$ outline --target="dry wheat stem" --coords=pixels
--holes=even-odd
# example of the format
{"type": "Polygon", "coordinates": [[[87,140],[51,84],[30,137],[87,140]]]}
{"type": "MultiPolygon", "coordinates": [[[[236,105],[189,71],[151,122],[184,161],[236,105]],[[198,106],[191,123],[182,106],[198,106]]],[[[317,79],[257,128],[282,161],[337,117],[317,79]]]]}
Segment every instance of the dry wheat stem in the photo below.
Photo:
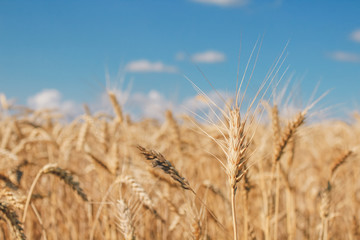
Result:
{"type": "Polygon", "coordinates": [[[47,236],[44,226],[42,219],[34,204],[32,202],[31,205],[32,209],[35,214],[36,218],[37,218],[40,225],[42,229],[42,235],[44,238],[44,240],[47,240],[47,236]]]}
{"type": "Polygon", "coordinates": [[[99,166],[107,172],[111,174],[114,174],[110,169],[102,160],[97,157],[92,153],[91,152],[89,147],[85,146],[84,148],[87,155],[88,156],[92,159],[96,166],[99,166]]]}
{"type": "Polygon", "coordinates": [[[91,228],[90,235],[89,239],[92,240],[94,239],[95,232],[98,221],[98,220],[100,217],[101,212],[103,207],[105,203],[105,202],[110,194],[112,190],[116,185],[121,183],[121,177],[117,177],[114,182],[110,185],[108,189],[102,198],[101,203],[96,213],[95,218],[93,221],[93,224],[91,228]]]}
{"type": "Polygon", "coordinates": [[[295,150],[295,139],[296,135],[293,135],[288,144],[288,156],[287,163],[288,167],[287,174],[285,172],[283,168],[281,163],[279,163],[280,168],[280,172],[283,177],[286,187],[286,205],[287,223],[288,239],[291,240],[295,239],[296,231],[296,199],[294,196],[294,192],[295,190],[290,186],[289,179],[288,175],[289,176],[292,165],[294,160],[295,150]]]}
{"type": "Polygon", "coordinates": [[[331,186],[330,182],[328,182],[328,186],[325,188],[321,194],[321,198],[320,215],[322,223],[321,226],[321,230],[319,240],[327,240],[328,238],[328,229],[329,219],[329,215],[331,200],[331,190],[332,186],[331,186]]]}
{"type": "Polygon", "coordinates": [[[243,233],[243,237],[244,239],[248,239],[248,235],[249,221],[249,205],[248,200],[249,192],[251,188],[248,176],[248,171],[244,176],[244,180],[242,183],[243,195],[242,193],[243,199],[243,213],[244,211],[243,218],[244,224],[243,233]]]}
{"type": "Polygon", "coordinates": [[[205,187],[207,189],[211,190],[212,193],[221,197],[222,200],[228,204],[231,205],[230,201],[228,199],[223,193],[220,188],[211,183],[209,180],[205,180],[205,182],[204,180],[200,186],[201,188],[202,186],[205,187]]]}

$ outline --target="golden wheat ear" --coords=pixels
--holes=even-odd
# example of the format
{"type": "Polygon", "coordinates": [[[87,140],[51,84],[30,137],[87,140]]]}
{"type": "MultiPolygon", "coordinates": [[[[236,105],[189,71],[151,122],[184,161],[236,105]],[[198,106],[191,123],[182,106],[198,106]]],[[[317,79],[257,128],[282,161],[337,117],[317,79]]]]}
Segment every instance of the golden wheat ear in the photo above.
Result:
{"type": "Polygon", "coordinates": [[[75,191],[76,191],[79,196],[85,201],[88,201],[87,195],[86,195],[81,187],[79,182],[75,181],[72,174],[64,169],[63,169],[59,167],[52,167],[48,168],[42,173],[46,174],[50,174],[54,175],[58,177],[62,180],[75,191]]]}
{"type": "Polygon", "coordinates": [[[160,153],[157,152],[153,150],[148,150],[143,147],[139,145],[137,147],[138,149],[141,153],[147,160],[151,161],[153,167],[162,169],[162,170],[177,182],[180,183],[181,187],[186,190],[189,190],[195,194],[194,190],[191,187],[188,181],[183,177],[180,174],[175,168],[170,161],[166,160],[164,156],[160,153]]]}
{"type": "Polygon", "coordinates": [[[274,162],[278,162],[283,154],[284,152],[284,150],[292,136],[293,136],[296,130],[304,123],[305,119],[305,114],[307,113],[302,112],[298,114],[294,121],[289,122],[283,133],[281,137],[278,141],[274,150],[274,155],[273,159],[274,162]]]}
{"type": "Polygon", "coordinates": [[[30,188],[25,205],[23,215],[22,221],[25,222],[27,213],[27,210],[31,200],[33,191],[37,182],[43,174],[52,174],[58,177],[62,180],[74,190],[75,190],[80,197],[85,201],[88,201],[87,195],[85,194],[80,186],[79,182],[75,181],[71,173],[57,166],[57,164],[47,164],[39,171],[34,180],[30,188]]]}
{"type": "Polygon", "coordinates": [[[120,182],[123,183],[127,184],[139,199],[144,207],[149,210],[153,213],[155,217],[162,221],[164,224],[165,222],[165,221],[158,213],[155,208],[154,204],[149,195],[145,190],[142,185],[133,178],[130,176],[124,176],[120,178],[120,182]]]}
{"type": "Polygon", "coordinates": [[[170,161],[166,160],[164,156],[160,153],[157,152],[153,150],[148,150],[143,147],[139,145],[137,147],[138,149],[144,156],[147,160],[151,161],[152,165],[154,168],[158,167],[161,169],[178,183],[180,183],[181,188],[188,190],[203,204],[216,223],[223,229],[221,230],[225,230],[225,228],[221,222],[218,219],[212,210],[210,210],[204,202],[196,193],[190,185],[186,178],[182,177],[178,171],[175,168],[170,161]]]}
{"type": "Polygon", "coordinates": [[[115,122],[122,123],[124,118],[121,106],[118,101],[114,92],[110,91],[108,91],[108,95],[110,99],[110,101],[114,109],[116,116],[115,122]]]}
{"type": "Polygon", "coordinates": [[[119,199],[121,200],[118,200],[116,206],[117,206],[118,214],[118,223],[117,225],[120,231],[123,235],[125,240],[135,240],[135,229],[133,220],[133,216],[130,210],[130,209],[123,199],[119,199]]]}
{"type": "Polygon", "coordinates": [[[353,151],[351,150],[347,150],[345,151],[339,156],[338,157],[333,163],[331,167],[331,177],[333,177],[336,170],[342,165],[343,165],[348,157],[353,154],[353,151]]]}
{"type": "Polygon", "coordinates": [[[17,239],[24,240],[26,239],[26,236],[25,236],[22,224],[19,219],[17,214],[16,213],[9,204],[1,201],[0,204],[0,211],[4,214],[5,218],[9,221],[15,233],[17,239]]]}

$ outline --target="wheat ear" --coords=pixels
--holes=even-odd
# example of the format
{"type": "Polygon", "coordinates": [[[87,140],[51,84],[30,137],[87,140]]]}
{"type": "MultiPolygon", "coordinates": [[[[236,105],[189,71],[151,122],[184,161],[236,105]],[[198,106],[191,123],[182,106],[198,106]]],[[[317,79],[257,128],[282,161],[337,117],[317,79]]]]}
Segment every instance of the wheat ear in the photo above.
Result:
{"type": "Polygon", "coordinates": [[[110,100],[115,112],[116,116],[116,122],[121,123],[123,122],[123,115],[121,107],[117,100],[115,93],[111,91],[108,91],[108,93],[110,100]]]}
{"type": "Polygon", "coordinates": [[[14,210],[13,211],[10,205],[6,203],[1,201],[0,204],[0,210],[5,216],[8,220],[13,228],[14,231],[16,235],[17,239],[25,240],[26,238],[22,225],[23,224],[19,221],[18,216],[14,210]]]}
{"type": "Polygon", "coordinates": [[[280,185],[280,181],[279,177],[280,173],[280,169],[281,167],[279,161],[284,152],[285,148],[296,131],[298,127],[299,127],[304,123],[305,117],[306,112],[302,112],[298,114],[294,121],[289,122],[287,126],[284,130],[280,138],[276,139],[274,138],[279,136],[279,128],[278,124],[278,120],[275,120],[279,117],[274,115],[278,112],[275,110],[273,110],[273,122],[274,145],[273,161],[272,170],[272,176],[275,177],[275,171],[276,169],[276,174],[275,197],[275,218],[274,235],[274,239],[277,239],[278,221],[279,203],[280,185]]]}
{"type": "Polygon", "coordinates": [[[232,210],[233,234],[234,240],[238,240],[236,217],[236,206],[235,199],[236,195],[237,185],[240,181],[246,172],[246,163],[248,159],[246,157],[246,151],[248,148],[249,144],[246,140],[245,127],[246,122],[241,120],[239,107],[234,109],[230,110],[229,117],[228,137],[226,140],[227,150],[228,148],[227,157],[227,164],[226,171],[228,176],[228,180],[230,185],[230,194],[232,210]]]}
{"type": "Polygon", "coordinates": [[[193,239],[195,240],[199,240],[201,239],[202,231],[201,224],[200,220],[196,219],[193,219],[192,226],[192,231],[193,239]]]}
{"type": "Polygon", "coordinates": [[[85,118],[85,122],[82,124],[80,129],[79,132],[76,144],[76,150],[78,151],[82,151],[84,147],[85,140],[89,130],[90,124],[87,118],[85,118]]]}
{"type": "Polygon", "coordinates": [[[148,150],[143,147],[139,145],[137,147],[147,160],[151,161],[153,167],[155,168],[159,167],[160,168],[167,174],[180,184],[182,188],[186,190],[190,190],[192,192],[196,195],[195,191],[192,189],[188,181],[183,177],[180,174],[175,168],[170,161],[166,160],[164,156],[160,153],[157,152],[153,150],[148,150]]]}
{"type": "Polygon", "coordinates": [[[121,199],[117,201],[118,217],[118,222],[119,220],[118,226],[120,231],[123,235],[125,239],[126,240],[135,240],[135,236],[134,231],[135,231],[133,222],[133,218],[130,210],[128,206],[125,202],[125,201],[121,199]]]}
{"type": "MultiPolygon", "coordinates": [[[[321,228],[320,236],[320,240],[328,240],[329,220],[331,199],[331,195],[332,185],[331,180],[329,180],[327,184],[327,187],[322,191],[321,196],[320,216],[322,221],[321,228]]],[[[331,172],[330,179],[334,176],[334,172],[339,168],[352,153],[351,149],[344,152],[334,161],[334,162],[331,167],[331,172]]]]}
{"type": "Polygon", "coordinates": [[[161,169],[172,178],[177,182],[180,183],[181,188],[188,190],[193,193],[196,198],[197,199],[203,204],[211,216],[215,221],[222,229],[223,230],[225,230],[225,227],[221,224],[216,216],[213,212],[213,211],[209,209],[202,199],[198,197],[196,193],[190,185],[188,181],[183,177],[180,174],[172,164],[170,161],[166,160],[164,156],[160,153],[157,152],[153,150],[148,150],[143,147],[139,145],[137,147],[138,149],[144,156],[147,160],[151,161],[152,165],[154,168],[158,167],[161,169]]]}
{"type": "Polygon", "coordinates": [[[335,171],[343,164],[344,164],[345,160],[352,154],[352,151],[351,150],[347,150],[345,151],[336,159],[335,160],[332,165],[331,168],[331,177],[334,176],[335,171]]]}
{"type": "Polygon", "coordinates": [[[277,145],[276,144],[273,160],[275,162],[279,161],[283,153],[286,146],[290,139],[293,135],[297,129],[299,127],[303,124],[305,120],[305,116],[306,112],[303,112],[299,113],[295,120],[291,122],[289,122],[282,135],[277,145]]]}
{"type": "Polygon", "coordinates": [[[81,198],[85,201],[87,201],[87,197],[85,193],[83,191],[81,187],[80,189],[79,183],[73,180],[73,176],[65,170],[57,166],[57,164],[47,164],[39,171],[34,180],[30,188],[25,205],[23,215],[22,222],[25,222],[27,213],[27,210],[30,203],[32,194],[34,189],[37,182],[43,174],[52,174],[57,176],[61,179],[74,190],[76,191],[81,198]]]}
{"type": "MultiPolygon", "coordinates": [[[[279,202],[280,187],[279,170],[280,166],[279,161],[275,160],[277,152],[278,149],[275,147],[279,145],[280,138],[280,134],[281,130],[280,128],[279,111],[277,105],[275,104],[272,109],[271,111],[272,119],[273,142],[273,163],[276,170],[276,174],[273,178],[276,176],[275,189],[275,213],[274,234],[273,239],[277,239],[278,226],[278,222],[279,202]]],[[[272,188],[270,188],[271,192],[272,188]]]]}
{"type": "Polygon", "coordinates": [[[80,183],[76,181],[73,179],[73,175],[69,172],[59,167],[54,166],[48,168],[43,171],[44,174],[50,174],[54,175],[58,177],[62,180],[75,191],[76,191],[79,196],[85,201],[88,201],[87,195],[85,194],[83,190],[80,186],[80,183]]]}
{"type": "Polygon", "coordinates": [[[145,208],[150,210],[155,216],[155,217],[159,219],[163,222],[165,222],[165,221],[158,213],[154,208],[154,204],[149,195],[141,185],[133,178],[129,176],[123,176],[120,181],[130,186],[132,190],[137,196],[138,197],[145,208]]]}

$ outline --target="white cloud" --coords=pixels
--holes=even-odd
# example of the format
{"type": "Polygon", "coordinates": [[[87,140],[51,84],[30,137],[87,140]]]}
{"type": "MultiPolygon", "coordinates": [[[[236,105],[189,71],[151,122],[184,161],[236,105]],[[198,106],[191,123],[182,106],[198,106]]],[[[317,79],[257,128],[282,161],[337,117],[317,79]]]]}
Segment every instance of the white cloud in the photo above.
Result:
{"type": "MultiPolygon", "coordinates": [[[[182,114],[186,113],[192,115],[195,113],[200,116],[204,116],[204,113],[208,115],[206,118],[216,121],[216,117],[209,106],[209,100],[203,97],[195,96],[189,97],[180,102],[175,102],[158,91],[153,89],[146,93],[138,92],[131,93],[127,91],[117,90],[113,89],[112,91],[114,92],[125,114],[129,114],[134,120],[138,120],[141,118],[151,118],[161,120],[163,120],[165,116],[165,111],[170,109],[174,111],[175,114],[182,114]]],[[[28,98],[27,103],[29,107],[36,110],[43,109],[50,109],[57,110],[69,119],[84,113],[81,105],[73,101],[63,100],[61,93],[55,89],[45,89],[40,92],[28,98]]],[[[101,113],[114,114],[113,109],[106,91],[104,91],[92,102],[88,103],[89,108],[93,114],[101,112],[101,113]]],[[[229,99],[229,95],[222,91],[217,92],[213,91],[208,94],[209,99],[222,109],[224,105],[223,99],[221,99],[218,94],[220,94],[225,100],[229,99]]],[[[216,107],[213,108],[217,112],[216,107]]]]}
{"type": "Polygon", "coordinates": [[[46,89],[36,94],[28,99],[28,104],[32,107],[36,109],[49,108],[58,108],[60,102],[61,96],[60,92],[54,89],[46,89]]]}
{"type": "MultiPolygon", "coordinates": [[[[159,119],[163,119],[165,111],[169,109],[173,109],[173,103],[162,94],[155,90],[151,90],[147,93],[137,92],[131,93],[127,91],[123,91],[119,89],[115,90],[112,90],[115,94],[119,103],[120,103],[125,114],[128,114],[136,119],[138,119],[142,117],[159,119]]],[[[90,109],[94,112],[104,112],[109,114],[113,114],[113,108],[109,100],[109,96],[105,90],[100,96],[100,100],[89,104],[90,109]]]]}
{"type": "MultiPolygon", "coordinates": [[[[216,120],[214,112],[210,110],[209,105],[210,101],[203,97],[197,96],[192,96],[185,99],[180,102],[175,102],[156,90],[153,89],[146,93],[140,92],[135,92],[131,93],[120,90],[112,90],[115,94],[125,114],[129,114],[133,119],[138,120],[141,118],[151,118],[161,120],[163,120],[165,116],[165,111],[170,109],[176,114],[182,114],[186,113],[192,115],[196,113],[203,117],[205,112],[211,120],[216,120]]],[[[98,112],[103,112],[114,115],[112,106],[109,100],[108,94],[104,91],[100,96],[100,100],[92,102],[88,105],[93,113],[98,112]]],[[[219,97],[219,93],[225,100],[229,99],[230,95],[223,91],[219,91],[217,92],[213,91],[208,94],[208,98],[221,108],[224,108],[224,101],[219,97]]],[[[217,113],[218,111],[216,107],[212,106],[217,113]]]]}
{"type": "Polygon", "coordinates": [[[251,1],[249,0],[193,0],[191,1],[205,4],[215,5],[225,7],[237,6],[241,7],[246,5],[251,1]]]}
{"type": "Polygon", "coordinates": [[[202,63],[214,63],[221,62],[225,61],[226,57],[224,53],[210,50],[205,52],[199,53],[197,53],[192,56],[192,60],[195,62],[202,63]]]}
{"type": "Polygon", "coordinates": [[[141,93],[137,93],[133,95],[130,100],[134,105],[135,103],[139,110],[140,109],[141,113],[144,117],[148,117],[158,119],[162,119],[166,110],[174,108],[173,107],[173,103],[163,95],[157,91],[152,89],[149,93],[145,94],[141,93]]]}
{"type": "MultiPolygon", "coordinates": [[[[209,102],[215,112],[219,113],[216,107],[214,107],[206,97],[195,96],[189,97],[180,102],[174,102],[159,92],[155,90],[151,90],[147,93],[141,93],[139,92],[131,94],[127,102],[125,109],[129,114],[133,116],[134,114],[138,116],[157,119],[164,119],[165,111],[170,109],[174,111],[175,114],[182,114],[186,113],[192,115],[195,113],[203,117],[205,112],[211,120],[217,121],[215,120],[218,119],[214,116],[214,112],[209,108],[209,102]],[[138,112],[134,112],[135,109],[138,112]]],[[[208,94],[208,98],[215,103],[218,107],[223,108],[225,103],[224,103],[222,98],[219,97],[219,93],[225,100],[229,99],[229,94],[222,91],[214,92],[216,91],[212,91],[208,94]]]]}
{"type": "Polygon", "coordinates": [[[71,115],[78,114],[80,106],[74,102],[72,101],[64,101],[61,94],[58,90],[54,89],[45,89],[40,92],[28,98],[27,102],[29,106],[30,107],[37,110],[42,109],[54,109],[58,110],[67,115],[71,115]]]}
{"type": "Polygon", "coordinates": [[[360,62],[360,55],[358,54],[348,52],[340,51],[336,51],[329,54],[330,58],[332,58],[334,60],[344,62],[360,62]]]}
{"type": "Polygon", "coordinates": [[[212,91],[206,94],[206,96],[200,95],[188,98],[183,101],[180,106],[186,109],[186,112],[191,114],[194,113],[199,113],[200,115],[204,115],[201,113],[207,112],[208,116],[214,120],[215,119],[214,114],[215,111],[219,114],[218,108],[219,108],[223,109],[225,105],[224,101],[228,101],[231,97],[229,93],[228,93],[224,91],[218,90],[216,91],[212,91]],[[212,107],[214,111],[211,110],[212,107]]]}
{"type": "Polygon", "coordinates": [[[172,73],[177,72],[177,68],[173,66],[166,65],[163,63],[159,61],[155,62],[151,62],[145,59],[140,59],[142,60],[133,61],[127,64],[125,68],[125,70],[126,70],[130,72],[163,72],[172,73]]]}
{"type": "Polygon", "coordinates": [[[357,29],[350,34],[350,39],[356,42],[359,42],[360,44],[360,29],[357,29]]]}

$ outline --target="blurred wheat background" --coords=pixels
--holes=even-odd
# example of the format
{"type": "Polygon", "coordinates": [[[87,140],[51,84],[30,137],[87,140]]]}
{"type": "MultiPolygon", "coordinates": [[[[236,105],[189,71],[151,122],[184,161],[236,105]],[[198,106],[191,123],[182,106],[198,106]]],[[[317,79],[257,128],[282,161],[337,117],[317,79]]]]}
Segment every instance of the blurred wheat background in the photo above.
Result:
{"type": "Polygon", "coordinates": [[[360,94],[360,27],[359,23],[360,1],[216,0],[142,1],[136,0],[78,1],[22,1],[0,0],[0,239],[67,240],[153,240],[193,239],[198,240],[301,240],[360,240],[360,119],[359,110],[360,94]]]}
{"type": "Polygon", "coordinates": [[[245,125],[246,118],[235,108],[223,108],[224,114],[211,123],[200,121],[190,115],[175,116],[171,111],[167,111],[163,123],[153,119],[145,119],[135,122],[122,109],[113,93],[109,90],[108,95],[114,108],[114,116],[101,113],[92,114],[90,109],[85,106],[85,113],[67,124],[59,120],[59,113],[47,110],[34,110],[9,104],[4,94],[1,98],[2,105],[0,126],[1,188],[0,204],[1,208],[0,235],[2,239],[128,239],[348,239],[359,239],[360,182],[358,178],[360,171],[358,151],[360,127],[360,117],[356,114],[351,124],[339,121],[308,122],[308,113],[306,109],[290,117],[284,117],[281,108],[269,102],[262,103],[265,107],[263,120],[259,122],[254,117],[245,125]],[[235,226],[233,221],[232,200],[234,196],[234,200],[235,226]],[[231,154],[239,155],[231,162],[231,154]],[[233,236],[234,228],[238,232],[233,236]]]}

